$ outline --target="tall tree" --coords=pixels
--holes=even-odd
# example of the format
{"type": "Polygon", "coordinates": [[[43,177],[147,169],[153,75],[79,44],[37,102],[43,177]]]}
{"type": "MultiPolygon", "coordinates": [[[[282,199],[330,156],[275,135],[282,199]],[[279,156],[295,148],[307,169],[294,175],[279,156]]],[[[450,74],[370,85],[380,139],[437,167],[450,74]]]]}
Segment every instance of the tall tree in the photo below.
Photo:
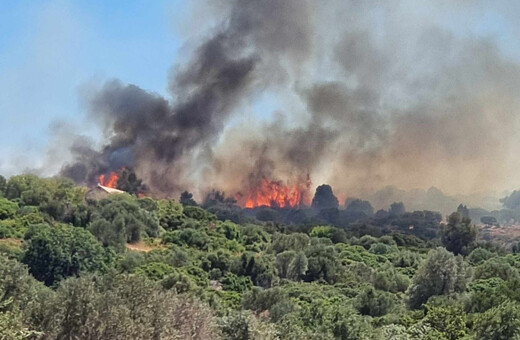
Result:
{"type": "Polygon", "coordinates": [[[389,213],[390,215],[399,216],[403,215],[406,211],[403,202],[395,202],[390,205],[389,213]]]}
{"type": "Polygon", "coordinates": [[[418,308],[427,301],[432,296],[448,294],[465,291],[467,280],[468,280],[466,266],[461,256],[456,256],[442,248],[438,248],[429,252],[427,258],[420,266],[413,279],[413,283],[409,288],[408,292],[409,298],[409,304],[411,308],[418,308]]]}
{"type": "Polygon", "coordinates": [[[362,213],[369,217],[373,215],[374,211],[374,210],[370,202],[358,199],[350,199],[345,202],[345,210],[348,212],[358,213],[362,213]]]}
{"type": "Polygon", "coordinates": [[[181,193],[180,199],[180,203],[184,206],[196,206],[198,205],[194,199],[192,193],[188,192],[189,191],[185,191],[181,193]]]}
{"type": "Polygon", "coordinates": [[[327,185],[328,184],[324,184],[317,187],[314,197],[312,201],[312,207],[319,210],[323,209],[334,208],[338,208],[339,205],[338,200],[333,193],[331,186],[327,185]]]}
{"type": "Polygon", "coordinates": [[[62,225],[51,227],[45,224],[33,225],[26,234],[24,243],[25,251],[22,261],[29,266],[30,273],[37,279],[44,282],[47,285],[52,285],[64,278],[71,276],[76,276],[82,271],[94,271],[106,269],[109,257],[98,241],[86,230],[82,228],[62,225]]]}
{"type": "Polygon", "coordinates": [[[446,249],[453,252],[455,254],[461,254],[466,255],[470,252],[475,241],[477,232],[475,227],[471,223],[471,219],[468,217],[463,217],[458,211],[450,215],[448,219],[448,223],[444,225],[441,225],[440,236],[441,234],[441,240],[446,249]]]}
{"type": "Polygon", "coordinates": [[[0,196],[4,196],[6,187],[7,186],[7,182],[6,178],[1,175],[0,176],[0,196]]]}

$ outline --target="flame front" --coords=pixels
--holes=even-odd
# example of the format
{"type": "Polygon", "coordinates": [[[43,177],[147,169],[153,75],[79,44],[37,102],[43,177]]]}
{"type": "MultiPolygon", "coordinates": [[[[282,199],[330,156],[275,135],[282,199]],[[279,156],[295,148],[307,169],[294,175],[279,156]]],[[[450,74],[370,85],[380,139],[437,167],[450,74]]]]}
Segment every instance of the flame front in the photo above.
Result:
{"type": "Polygon", "coordinates": [[[109,178],[105,179],[105,175],[103,174],[99,176],[99,183],[103,186],[112,188],[116,188],[119,177],[117,173],[115,172],[111,172],[108,177],[109,178]]]}
{"type": "Polygon", "coordinates": [[[251,190],[248,194],[243,207],[252,208],[262,206],[267,206],[283,208],[290,207],[295,207],[303,204],[307,204],[306,199],[306,193],[308,189],[308,185],[286,185],[279,181],[272,181],[265,178],[262,178],[259,186],[251,190]]]}

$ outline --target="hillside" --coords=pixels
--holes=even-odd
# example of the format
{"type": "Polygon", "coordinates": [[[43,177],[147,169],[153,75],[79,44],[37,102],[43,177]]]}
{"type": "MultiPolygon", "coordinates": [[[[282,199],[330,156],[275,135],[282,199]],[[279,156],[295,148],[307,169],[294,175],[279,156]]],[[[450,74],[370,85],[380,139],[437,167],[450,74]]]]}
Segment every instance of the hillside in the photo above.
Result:
{"type": "Polygon", "coordinates": [[[444,225],[434,212],[407,212],[396,204],[380,225],[374,222],[384,217],[358,218],[332,226],[310,219],[302,223],[261,222],[252,215],[236,224],[195,205],[183,205],[172,199],[155,199],[115,193],[100,199],[85,199],[87,190],[65,179],[21,175],[0,181],[0,332],[2,339],[380,339],[513,339],[520,336],[520,249],[515,243],[507,249],[490,236],[484,241],[469,219],[458,213],[451,214],[444,225]]]}

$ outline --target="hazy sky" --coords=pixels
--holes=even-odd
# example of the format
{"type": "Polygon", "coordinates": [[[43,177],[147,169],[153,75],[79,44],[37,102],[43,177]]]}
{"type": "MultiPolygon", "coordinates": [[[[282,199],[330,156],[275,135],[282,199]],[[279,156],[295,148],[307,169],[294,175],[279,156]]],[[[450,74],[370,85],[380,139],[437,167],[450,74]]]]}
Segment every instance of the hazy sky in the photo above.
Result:
{"type": "MultiPolygon", "coordinates": [[[[58,121],[69,121],[77,124],[89,134],[95,135],[95,129],[86,122],[79,94],[81,87],[89,83],[115,78],[167,96],[168,72],[175,62],[185,38],[180,27],[198,27],[198,22],[187,23],[189,0],[157,1],[128,0],[124,1],[0,1],[0,132],[0,174],[11,175],[26,167],[36,167],[47,149],[53,125],[58,121]]],[[[425,18],[461,36],[480,36],[494,41],[505,55],[516,61],[520,61],[520,30],[516,23],[519,6],[516,1],[495,1],[490,8],[487,2],[474,1],[472,6],[465,6],[469,1],[443,1],[450,6],[430,5],[430,1],[400,1],[400,6],[408,6],[411,20],[420,22],[425,18]]],[[[269,114],[274,105],[264,101],[256,106],[265,114],[269,114]]]]}

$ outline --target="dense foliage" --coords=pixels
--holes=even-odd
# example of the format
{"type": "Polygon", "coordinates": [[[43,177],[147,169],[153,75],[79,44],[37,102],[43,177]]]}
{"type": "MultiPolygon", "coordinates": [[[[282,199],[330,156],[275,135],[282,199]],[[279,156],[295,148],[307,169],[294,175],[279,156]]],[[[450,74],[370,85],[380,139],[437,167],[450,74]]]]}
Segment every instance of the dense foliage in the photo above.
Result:
{"type": "MultiPolygon", "coordinates": [[[[312,208],[332,223],[323,218],[303,218],[301,223],[262,222],[253,216],[232,221],[227,218],[234,203],[219,193],[211,193],[211,204],[198,206],[189,193],[183,193],[182,204],[173,200],[141,198],[127,194],[116,194],[97,200],[85,200],[87,190],[63,179],[43,179],[28,175],[0,178],[0,339],[350,339],[520,339],[520,255],[499,245],[480,242],[476,230],[464,211],[455,212],[444,224],[437,212],[406,212],[402,203],[395,203],[386,211],[374,211],[368,201],[350,200],[342,210],[326,186],[321,186],[312,208]]],[[[274,209],[264,211],[281,216],[298,213],[274,209]]]]}

